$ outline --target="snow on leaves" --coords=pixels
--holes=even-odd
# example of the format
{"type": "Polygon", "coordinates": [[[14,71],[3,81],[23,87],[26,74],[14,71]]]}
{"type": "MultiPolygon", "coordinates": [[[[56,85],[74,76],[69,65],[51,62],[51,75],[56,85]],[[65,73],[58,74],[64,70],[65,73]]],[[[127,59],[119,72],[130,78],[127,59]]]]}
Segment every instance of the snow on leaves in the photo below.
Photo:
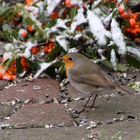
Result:
{"type": "Polygon", "coordinates": [[[93,37],[94,35],[96,39],[98,44],[101,46],[105,46],[107,44],[107,40],[108,32],[105,28],[101,20],[98,16],[94,14],[95,13],[90,10],[88,10],[87,13],[87,17],[90,29],[93,35],[93,37]]]}
{"type": "Polygon", "coordinates": [[[74,32],[77,26],[86,22],[87,22],[87,19],[85,17],[83,11],[84,13],[84,9],[83,8],[79,8],[81,9],[78,9],[77,15],[74,17],[74,21],[71,25],[71,32],[74,32]]]}
{"type": "Polygon", "coordinates": [[[126,54],[127,50],[126,48],[126,44],[124,40],[124,37],[118,23],[117,22],[113,17],[111,24],[111,30],[112,38],[118,48],[118,53],[122,55],[126,54]]]}

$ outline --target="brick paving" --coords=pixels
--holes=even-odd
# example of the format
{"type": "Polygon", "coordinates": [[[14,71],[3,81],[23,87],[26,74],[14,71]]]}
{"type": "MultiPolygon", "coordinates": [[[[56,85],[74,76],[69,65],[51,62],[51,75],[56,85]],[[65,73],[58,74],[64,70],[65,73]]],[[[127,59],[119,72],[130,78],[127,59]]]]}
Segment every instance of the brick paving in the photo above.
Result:
{"type": "Polygon", "coordinates": [[[14,85],[7,89],[4,89],[0,94],[0,102],[6,102],[11,101],[17,99],[22,100],[33,99],[37,101],[42,101],[42,102],[46,100],[46,96],[49,96],[49,98],[57,98],[59,93],[60,93],[59,88],[59,83],[54,80],[47,78],[43,78],[41,79],[37,79],[32,82],[28,81],[24,81],[14,85]]]}
{"type": "Polygon", "coordinates": [[[8,130],[0,131],[0,140],[89,140],[88,137],[88,131],[83,128],[75,127],[66,127],[68,128],[62,127],[64,128],[48,128],[50,129],[43,128],[39,128],[19,129],[12,129],[8,130]]]}
{"type": "Polygon", "coordinates": [[[65,139],[72,140],[104,140],[104,138],[110,138],[115,136],[117,138],[123,137],[123,140],[129,140],[129,136],[131,139],[135,138],[139,139],[140,109],[139,111],[140,101],[140,94],[136,94],[131,96],[127,95],[111,94],[113,95],[108,96],[108,93],[100,95],[96,102],[97,108],[92,110],[88,108],[79,117],[73,118],[69,110],[73,109],[74,110],[80,109],[84,105],[85,100],[78,100],[78,97],[82,95],[76,91],[70,86],[68,86],[69,97],[71,97],[71,102],[64,102],[62,105],[59,101],[60,97],[60,89],[59,84],[57,81],[50,78],[42,78],[32,81],[34,82],[26,81],[21,81],[21,82],[11,86],[8,88],[3,88],[10,84],[4,81],[0,81],[0,85],[2,88],[0,92],[0,128],[2,129],[0,132],[1,137],[0,140],[8,140],[11,136],[11,140],[17,140],[21,139],[26,140],[65,140],[65,139]],[[96,126],[92,126],[95,122],[96,126]],[[79,125],[79,128],[74,126],[79,125]],[[134,133],[131,131],[134,130],[134,133]]]}
{"type": "Polygon", "coordinates": [[[4,89],[4,87],[8,85],[8,82],[6,81],[0,80],[0,91],[4,89]]]}
{"type": "Polygon", "coordinates": [[[8,124],[9,122],[11,126],[14,126],[14,128],[34,127],[44,127],[48,125],[48,127],[52,125],[55,126],[72,126],[72,120],[68,113],[66,111],[63,105],[56,104],[52,104],[53,103],[49,104],[29,104],[24,106],[20,109],[13,115],[11,116],[10,120],[7,121],[8,124]]]}
{"type": "Polygon", "coordinates": [[[72,126],[73,124],[72,120],[70,116],[63,105],[58,103],[57,100],[58,97],[60,92],[59,90],[59,86],[58,82],[52,79],[48,78],[40,78],[42,79],[37,79],[32,82],[27,81],[23,81],[12,86],[6,89],[3,89],[0,93],[0,102],[3,103],[0,107],[0,116],[2,117],[6,117],[10,116],[10,119],[5,122],[8,123],[15,128],[32,127],[39,127],[47,125],[55,125],[53,126],[59,125],[68,126],[72,126]],[[12,107],[13,109],[15,111],[12,111],[12,107]]]}

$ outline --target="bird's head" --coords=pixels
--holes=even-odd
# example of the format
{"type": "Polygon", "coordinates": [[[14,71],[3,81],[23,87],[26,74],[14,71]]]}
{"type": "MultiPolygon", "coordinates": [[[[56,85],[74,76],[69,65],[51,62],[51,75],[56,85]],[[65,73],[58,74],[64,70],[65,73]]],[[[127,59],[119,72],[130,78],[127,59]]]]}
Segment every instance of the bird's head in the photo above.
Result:
{"type": "Polygon", "coordinates": [[[76,65],[82,61],[86,60],[87,58],[81,54],[73,52],[71,53],[69,53],[63,56],[63,60],[65,64],[66,69],[66,73],[68,76],[68,71],[74,67],[76,65]]]}
{"type": "Polygon", "coordinates": [[[70,53],[69,53],[63,56],[63,61],[66,63],[73,63],[77,64],[82,61],[87,60],[87,59],[84,55],[74,52],[70,53]]]}

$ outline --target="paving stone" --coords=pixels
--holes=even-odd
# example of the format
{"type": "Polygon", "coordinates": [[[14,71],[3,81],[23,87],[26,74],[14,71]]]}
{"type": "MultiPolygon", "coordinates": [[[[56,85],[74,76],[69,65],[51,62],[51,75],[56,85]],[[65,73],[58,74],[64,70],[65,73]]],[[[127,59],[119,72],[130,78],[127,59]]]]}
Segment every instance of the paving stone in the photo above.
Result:
{"type": "Polygon", "coordinates": [[[7,122],[11,124],[13,126],[17,128],[28,127],[36,127],[40,126],[51,125],[51,124],[55,126],[60,125],[68,126],[72,126],[72,120],[69,115],[66,111],[63,105],[53,103],[55,104],[29,104],[24,106],[20,109],[14,114],[11,117],[7,122]]]}
{"type": "Polygon", "coordinates": [[[4,104],[0,104],[0,118],[8,117],[12,115],[13,111],[13,107],[12,107],[9,105],[4,104]]]}
{"type": "MultiPolygon", "coordinates": [[[[139,108],[140,104],[140,94],[134,95],[123,95],[123,96],[116,93],[112,94],[109,95],[107,91],[106,90],[104,94],[98,94],[100,95],[97,99],[95,103],[95,106],[97,106],[97,108],[92,108],[94,109],[89,108],[85,108],[87,109],[82,113],[81,112],[80,117],[85,118],[87,118],[93,121],[98,122],[107,122],[111,121],[115,118],[120,119],[124,118],[125,120],[129,115],[134,117],[140,120],[140,112],[139,108]]],[[[69,107],[73,109],[74,110],[80,110],[84,105],[86,101],[84,100],[77,100],[69,103],[69,107]]],[[[72,96],[76,96],[78,95],[76,91],[72,92],[72,89],[70,95],[72,96]]],[[[91,103],[90,101],[89,104],[91,103]]]]}
{"type": "Polygon", "coordinates": [[[0,80],[0,91],[4,89],[4,87],[8,85],[8,82],[6,81],[0,80]]]}
{"type": "Polygon", "coordinates": [[[51,98],[57,98],[59,94],[59,85],[57,81],[49,78],[42,78],[40,79],[36,79],[32,82],[27,81],[23,81],[17,84],[12,86],[7,89],[4,89],[4,90],[0,92],[0,102],[7,102],[13,100],[19,99],[20,100],[24,99],[25,100],[29,99],[33,99],[37,101],[41,101],[46,100],[46,95],[50,97],[51,98]]]}
{"type": "Polygon", "coordinates": [[[99,127],[93,130],[92,130],[91,134],[98,133],[99,137],[99,140],[140,140],[140,121],[134,120],[135,121],[130,121],[126,120],[128,121],[124,121],[111,124],[107,125],[108,124],[102,125],[99,127]]]}
{"type": "Polygon", "coordinates": [[[90,140],[88,139],[87,138],[88,132],[85,128],[71,127],[66,127],[62,128],[44,128],[28,129],[17,129],[0,131],[1,140],[90,140]]]}
{"type": "Polygon", "coordinates": [[[89,109],[85,109],[87,110],[80,115],[90,119],[91,120],[97,122],[106,122],[111,121],[115,118],[121,119],[125,119],[129,117],[127,116],[132,116],[137,119],[140,120],[140,112],[139,108],[140,104],[140,95],[133,95],[131,96],[125,95],[121,96],[117,96],[111,97],[110,98],[108,101],[106,97],[97,98],[96,105],[97,106],[99,106],[93,110],[89,109]]]}

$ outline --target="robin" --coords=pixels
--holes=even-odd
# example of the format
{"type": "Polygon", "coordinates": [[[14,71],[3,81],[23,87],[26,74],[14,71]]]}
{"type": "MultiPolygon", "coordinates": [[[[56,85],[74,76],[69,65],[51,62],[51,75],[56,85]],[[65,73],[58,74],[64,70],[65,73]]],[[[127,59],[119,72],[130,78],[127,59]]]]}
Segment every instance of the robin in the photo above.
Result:
{"type": "Polygon", "coordinates": [[[65,64],[66,72],[66,74],[68,78],[70,83],[76,90],[80,91],[80,93],[88,95],[89,97],[82,109],[78,112],[76,113],[80,113],[84,111],[87,106],[88,103],[93,96],[94,95],[93,101],[91,105],[91,107],[94,107],[94,104],[96,99],[98,95],[100,90],[107,89],[116,89],[121,91],[122,92],[129,92],[129,90],[125,88],[111,80],[103,70],[96,64],[83,55],[78,53],[72,52],[74,53],[68,53],[67,55],[63,56],[63,60],[65,64]]]}

